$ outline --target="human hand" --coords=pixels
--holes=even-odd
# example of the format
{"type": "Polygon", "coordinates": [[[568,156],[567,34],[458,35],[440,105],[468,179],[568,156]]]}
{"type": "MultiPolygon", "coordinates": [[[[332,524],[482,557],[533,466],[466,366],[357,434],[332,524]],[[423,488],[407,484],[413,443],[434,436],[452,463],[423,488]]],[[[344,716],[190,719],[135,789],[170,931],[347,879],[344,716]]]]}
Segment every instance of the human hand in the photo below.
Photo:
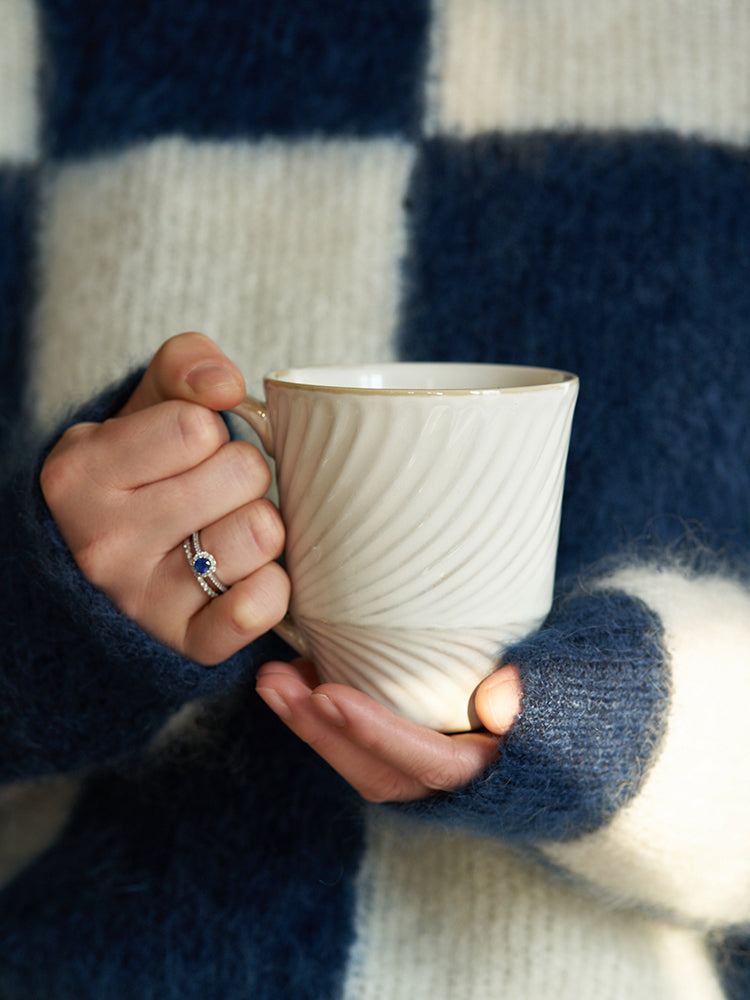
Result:
{"type": "Polygon", "coordinates": [[[232,441],[218,410],[232,408],[245,397],[242,374],[211,340],[192,332],[171,338],[160,348],[128,402],[116,417],[99,424],[85,422],[71,427],[52,450],[41,470],[40,483],[46,502],[76,562],[89,581],[109,595],[117,606],[163,643],[205,665],[219,663],[277,623],[286,612],[290,590],[288,578],[276,560],[283,550],[284,530],[278,510],[263,497],[270,483],[270,469],[259,451],[247,442],[232,441]],[[202,545],[217,558],[217,576],[230,588],[216,600],[205,594],[194,577],[183,548],[183,540],[199,529],[202,545]]]}
{"type": "Polygon", "coordinates": [[[433,731],[396,715],[365,694],[349,686],[332,683],[320,684],[312,664],[299,660],[292,663],[272,662],[263,666],[258,673],[256,689],[265,702],[293,731],[322,757],[367,800],[378,802],[420,799],[439,791],[451,791],[467,783],[483,771],[498,754],[500,738],[507,732],[521,709],[521,687],[518,669],[512,665],[503,666],[480,685],[475,695],[475,707],[481,721],[488,731],[447,735],[433,731]]]}

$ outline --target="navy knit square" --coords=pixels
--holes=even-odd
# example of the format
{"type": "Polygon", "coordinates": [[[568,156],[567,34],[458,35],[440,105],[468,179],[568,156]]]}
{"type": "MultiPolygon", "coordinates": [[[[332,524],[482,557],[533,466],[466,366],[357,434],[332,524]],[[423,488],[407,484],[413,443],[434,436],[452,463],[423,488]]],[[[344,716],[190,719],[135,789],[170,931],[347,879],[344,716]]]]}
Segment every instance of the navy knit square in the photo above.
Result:
{"type": "Polygon", "coordinates": [[[726,995],[727,1000],[745,1000],[750,994],[750,936],[745,929],[730,931],[723,939],[717,933],[711,941],[711,945],[726,995]]]}
{"type": "Polygon", "coordinates": [[[26,341],[25,330],[29,312],[33,261],[32,237],[37,201],[36,196],[37,174],[33,168],[6,168],[0,168],[0,295],[0,329],[4,332],[0,342],[0,420],[13,416],[20,401],[20,388],[23,384],[25,358],[22,346],[26,341]]]}
{"type": "Polygon", "coordinates": [[[362,812],[352,792],[327,765],[286,731],[254,694],[253,685],[238,689],[232,702],[217,702],[205,709],[199,724],[201,744],[175,741],[163,752],[92,775],[60,840],[27,868],[3,894],[0,921],[3,960],[0,969],[0,996],[48,996],[46,984],[52,967],[58,1000],[95,996],[98,1000],[204,998],[211,1000],[329,999],[341,996],[341,976],[352,941],[355,881],[363,850],[362,812]],[[172,939],[187,945],[176,954],[164,945],[172,939]],[[47,955],[46,965],[33,957],[47,955]],[[282,808],[291,799],[295,809],[282,808]]]}
{"type": "Polygon", "coordinates": [[[747,363],[750,294],[750,153],[661,134],[546,134],[487,136],[468,141],[436,140],[425,144],[410,190],[411,241],[400,346],[406,358],[481,360],[563,367],[581,375],[581,391],[572,438],[561,545],[561,569],[570,571],[634,538],[673,542],[691,524],[722,544],[750,543],[750,435],[750,367],[747,363]]]}
{"type": "Polygon", "coordinates": [[[221,0],[196,0],[186,5],[183,0],[43,0],[44,26],[55,60],[47,136],[53,152],[58,156],[83,154],[166,133],[212,138],[304,133],[362,135],[410,132],[419,120],[422,73],[426,46],[427,0],[315,0],[221,0]]]}

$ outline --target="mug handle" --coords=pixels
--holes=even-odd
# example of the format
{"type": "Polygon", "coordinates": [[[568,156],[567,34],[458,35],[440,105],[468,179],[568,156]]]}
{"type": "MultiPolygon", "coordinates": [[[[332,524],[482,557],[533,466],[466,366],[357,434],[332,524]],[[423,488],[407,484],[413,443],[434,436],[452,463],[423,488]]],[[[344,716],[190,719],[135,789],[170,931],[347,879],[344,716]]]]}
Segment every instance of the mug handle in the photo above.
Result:
{"type": "MultiPolygon", "coordinates": [[[[252,396],[247,397],[231,411],[239,416],[247,422],[257,434],[264,449],[270,457],[274,459],[273,446],[273,431],[266,405],[252,396]]],[[[289,613],[273,629],[283,640],[303,656],[311,659],[308,643],[289,613]]]]}
{"type": "Polygon", "coordinates": [[[246,396],[242,402],[233,408],[231,412],[235,413],[246,421],[258,435],[264,449],[270,457],[274,459],[272,429],[267,408],[265,404],[251,396],[246,396]]]}

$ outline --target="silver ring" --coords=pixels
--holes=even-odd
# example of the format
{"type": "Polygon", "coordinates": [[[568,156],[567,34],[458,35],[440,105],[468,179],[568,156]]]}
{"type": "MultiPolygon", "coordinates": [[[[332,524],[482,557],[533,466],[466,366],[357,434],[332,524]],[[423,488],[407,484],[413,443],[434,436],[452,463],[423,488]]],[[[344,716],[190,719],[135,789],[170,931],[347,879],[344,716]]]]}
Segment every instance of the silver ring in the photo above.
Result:
{"type": "Polygon", "coordinates": [[[195,531],[191,536],[184,541],[183,547],[192,571],[197,581],[206,594],[212,598],[216,598],[227,591],[227,586],[222,583],[216,575],[217,563],[215,557],[210,553],[202,548],[199,532],[195,531]]]}

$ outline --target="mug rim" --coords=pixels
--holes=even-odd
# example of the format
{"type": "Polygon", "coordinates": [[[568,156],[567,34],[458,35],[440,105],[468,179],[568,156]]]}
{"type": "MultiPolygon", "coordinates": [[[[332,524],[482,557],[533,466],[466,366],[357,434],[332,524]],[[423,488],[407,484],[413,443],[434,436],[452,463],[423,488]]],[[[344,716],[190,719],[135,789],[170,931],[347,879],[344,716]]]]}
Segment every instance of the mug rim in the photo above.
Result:
{"type": "Polygon", "coordinates": [[[296,366],[267,373],[263,379],[264,385],[282,388],[342,394],[392,396],[449,396],[488,395],[551,390],[578,384],[579,376],[566,370],[542,366],[475,362],[401,362],[395,361],[354,364],[323,364],[296,366]],[[313,376],[338,371],[343,375],[357,373],[385,376],[396,371],[406,375],[409,368],[427,370],[434,376],[447,369],[482,372],[487,376],[493,371],[515,378],[515,384],[422,386],[354,385],[315,381],[313,376]]]}

